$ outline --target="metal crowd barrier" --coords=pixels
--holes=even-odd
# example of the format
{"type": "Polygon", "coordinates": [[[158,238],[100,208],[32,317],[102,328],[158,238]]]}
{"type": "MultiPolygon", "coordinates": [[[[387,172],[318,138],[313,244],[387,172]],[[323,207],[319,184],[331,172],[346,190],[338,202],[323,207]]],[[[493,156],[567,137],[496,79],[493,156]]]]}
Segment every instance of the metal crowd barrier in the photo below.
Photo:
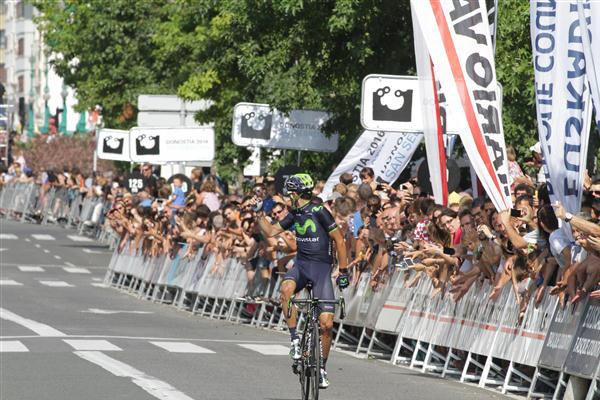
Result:
{"type": "Polygon", "coordinates": [[[92,227],[97,237],[113,243],[114,239],[103,224],[104,214],[108,205],[101,197],[84,195],[77,189],[70,189],[59,187],[51,187],[46,189],[41,185],[33,183],[23,183],[9,182],[0,189],[0,213],[9,218],[13,218],[22,221],[34,221],[44,224],[59,222],[76,228],[82,234],[85,227],[92,227]]]}
{"type": "MultiPolygon", "coordinates": [[[[586,400],[596,399],[600,394],[599,374],[600,350],[600,300],[588,300],[562,310],[555,296],[546,296],[538,307],[531,300],[519,324],[519,311],[512,288],[508,284],[495,300],[488,300],[492,288],[486,284],[477,283],[457,302],[437,294],[429,279],[421,279],[410,289],[404,284],[413,276],[397,270],[385,286],[375,289],[370,285],[371,275],[368,271],[362,274],[357,285],[345,290],[346,317],[343,321],[336,316],[334,348],[351,351],[362,356],[386,359],[394,365],[401,364],[425,372],[436,373],[444,377],[454,376],[464,382],[470,382],[507,392],[527,394],[528,398],[562,397],[568,376],[582,377],[591,382],[586,400]]],[[[243,264],[235,259],[219,261],[201,246],[192,258],[181,258],[187,249],[184,245],[174,256],[145,257],[129,243],[120,254],[115,250],[106,274],[105,283],[153,301],[170,304],[200,315],[280,330],[286,330],[284,316],[277,304],[250,301],[245,296],[248,286],[243,264]]],[[[276,280],[270,293],[277,294],[280,278],[272,278],[276,280]]],[[[302,313],[298,321],[302,325],[302,313]]]]}

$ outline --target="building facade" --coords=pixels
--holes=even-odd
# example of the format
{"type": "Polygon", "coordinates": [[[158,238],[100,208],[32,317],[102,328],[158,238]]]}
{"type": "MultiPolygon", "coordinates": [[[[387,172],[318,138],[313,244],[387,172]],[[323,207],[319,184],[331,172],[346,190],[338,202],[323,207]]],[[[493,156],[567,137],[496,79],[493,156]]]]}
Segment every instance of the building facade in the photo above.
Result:
{"type": "MultiPolygon", "coordinates": [[[[4,102],[9,105],[9,128],[22,134],[21,140],[36,134],[47,132],[48,124],[46,114],[46,102],[49,110],[49,119],[56,115],[66,102],[66,132],[74,132],[80,117],[79,113],[74,112],[73,106],[77,104],[73,90],[63,86],[63,81],[53,70],[45,50],[44,39],[42,35],[35,25],[34,18],[38,15],[38,11],[27,0],[0,0],[2,4],[0,8],[3,34],[1,33],[5,43],[2,49],[3,73],[1,83],[5,86],[4,102]]],[[[61,112],[55,127],[60,127],[60,120],[65,113],[61,112]]]]}

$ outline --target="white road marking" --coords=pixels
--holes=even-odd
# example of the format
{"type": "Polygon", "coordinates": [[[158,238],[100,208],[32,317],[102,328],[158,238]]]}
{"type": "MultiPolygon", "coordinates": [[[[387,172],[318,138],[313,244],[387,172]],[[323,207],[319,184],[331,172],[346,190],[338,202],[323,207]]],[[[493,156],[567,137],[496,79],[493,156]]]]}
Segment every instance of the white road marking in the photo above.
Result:
{"type": "Polygon", "coordinates": [[[39,280],[40,284],[51,287],[74,287],[74,285],[72,285],[66,282],[62,281],[51,281],[39,280]]]}
{"type": "Polygon", "coordinates": [[[210,354],[214,354],[215,352],[206,348],[198,346],[194,344],[187,342],[149,342],[154,345],[162,348],[172,353],[195,353],[210,354]]]}
{"type": "Polygon", "coordinates": [[[68,262],[65,262],[65,266],[66,265],[70,267],[76,267],[76,265],[72,263],[68,262]]]}
{"type": "Polygon", "coordinates": [[[45,324],[22,317],[3,308],[0,308],[0,319],[2,319],[16,323],[34,332],[40,336],[49,337],[65,336],[67,335],[60,331],[45,324]]]}
{"type": "Polygon", "coordinates": [[[54,255],[54,258],[58,260],[59,260],[62,258],[58,255],[54,255]]]}
{"type": "Polygon", "coordinates": [[[0,341],[0,353],[11,352],[29,352],[29,350],[24,344],[19,341],[0,341]]]}
{"type": "Polygon", "coordinates": [[[43,252],[47,254],[51,253],[49,252],[51,251],[47,249],[43,249],[43,252]]]}
{"type": "Polygon", "coordinates": [[[105,315],[118,314],[152,314],[155,312],[147,311],[139,311],[117,310],[106,310],[94,308],[90,308],[86,310],[80,312],[86,313],[101,314],[105,315]]]}
{"type": "Polygon", "coordinates": [[[109,285],[99,282],[95,282],[91,283],[91,286],[102,288],[108,288],[109,286],[109,285]]]}
{"type": "Polygon", "coordinates": [[[45,270],[44,268],[37,266],[18,266],[19,270],[23,272],[44,272],[45,270]]]}
{"type": "Polygon", "coordinates": [[[82,251],[89,254],[102,254],[105,252],[90,249],[84,248],[83,247],[82,251]]]}
{"type": "Polygon", "coordinates": [[[115,345],[105,340],[71,340],[63,339],[63,341],[71,346],[76,350],[87,351],[122,351],[122,349],[115,345]]]}
{"type": "Polygon", "coordinates": [[[288,355],[290,350],[286,347],[281,345],[268,345],[246,344],[239,344],[239,346],[250,350],[255,351],[264,355],[288,355]]]}
{"type": "Polygon", "coordinates": [[[22,286],[23,284],[14,280],[7,280],[3,279],[1,280],[0,281],[0,286],[22,286]]]}
{"type": "Polygon", "coordinates": [[[148,375],[143,372],[138,370],[127,364],[112,358],[101,352],[89,351],[75,351],[74,354],[84,359],[101,367],[116,376],[130,378],[132,382],[156,398],[163,400],[193,400],[192,398],[165,382],[148,375]]]}
{"type": "MultiPolygon", "coordinates": [[[[89,339],[93,338],[98,339],[120,339],[131,340],[154,341],[178,341],[201,342],[230,343],[234,343],[239,344],[240,340],[224,339],[187,338],[159,337],[147,337],[143,336],[139,337],[135,336],[98,335],[70,335],[62,334],[62,338],[84,338],[89,339]]],[[[36,339],[43,338],[42,336],[24,335],[14,335],[10,336],[0,336],[0,340],[17,339],[36,339]]],[[[290,340],[280,341],[270,341],[260,340],[252,341],[248,340],[243,343],[276,344],[288,344],[290,340]]]]}
{"type": "Polygon", "coordinates": [[[103,278],[95,277],[94,278],[93,276],[92,281],[97,282],[102,282],[103,280],[103,278]]]}
{"type": "Polygon", "coordinates": [[[12,234],[0,234],[0,240],[15,240],[19,238],[16,235],[12,234]]]}
{"type": "Polygon", "coordinates": [[[94,241],[90,238],[84,236],[76,235],[67,235],[68,238],[73,241],[80,242],[91,242],[94,241]]]}
{"type": "Polygon", "coordinates": [[[31,242],[31,239],[27,238],[23,239],[26,241],[24,242],[31,242]]]}
{"type": "Polygon", "coordinates": [[[63,270],[69,273],[82,274],[89,274],[91,273],[88,269],[80,267],[63,267],[63,270]]]}
{"type": "Polygon", "coordinates": [[[36,249],[37,248],[40,248],[42,246],[39,244],[35,244],[36,249]]]}
{"type": "Polygon", "coordinates": [[[2,252],[8,250],[7,248],[0,248],[0,252],[2,252]]]}
{"type": "Polygon", "coordinates": [[[46,234],[33,234],[31,235],[34,239],[38,240],[43,241],[50,241],[57,240],[52,235],[46,234]]]}

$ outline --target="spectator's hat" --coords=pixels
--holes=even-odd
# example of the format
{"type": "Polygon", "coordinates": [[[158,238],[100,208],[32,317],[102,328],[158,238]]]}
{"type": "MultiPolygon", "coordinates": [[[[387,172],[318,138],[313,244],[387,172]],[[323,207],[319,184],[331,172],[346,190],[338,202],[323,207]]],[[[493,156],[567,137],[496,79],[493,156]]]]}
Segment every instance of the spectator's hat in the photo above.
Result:
{"type": "Polygon", "coordinates": [[[541,145],[540,141],[539,143],[538,141],[537,143],[529,148],[530,151],[533,152],[540,154],[542,154],[541,145]]]}
{"type": "Polygon", "coordinates": [[[457,204],[459,204],[461,199],[461,195],[455,192],[453,192],[449,195],[448,200],[448,205],[457,204]]]}

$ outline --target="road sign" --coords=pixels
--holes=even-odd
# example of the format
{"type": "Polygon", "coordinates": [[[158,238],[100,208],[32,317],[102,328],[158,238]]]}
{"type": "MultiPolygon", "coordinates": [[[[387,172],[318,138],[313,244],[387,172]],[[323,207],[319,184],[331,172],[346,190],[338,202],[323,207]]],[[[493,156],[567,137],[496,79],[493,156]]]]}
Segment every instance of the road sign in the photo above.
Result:
{"type": "Polygon", "coordinates": [[[129,142],[130,146],[130,157],[133,162],[147,162],[151,163],[170,162],[203,161],[211,161],[214,159],[215,147],[215,137],[213,127],[208,127],[188,128],[178,128],[174,127],[164,128],[149,128],[135,127],[130,130],[129,142]]]}
{"type": "Polygon", "coordinates": [[[124,161],[130,161],[129,142],[129,132],[124,130],[108,129],[102,129],[98,131],[97,140],[97,154],[98,158],[102,159],[124,161]]]}
{"type": "Polygon", "coordinates": [[[203,100],[191,102],[187,102],[175,95],[138,95],[138,108],[137,125],[140,127],[199,127],[200,125],[194,119],[194,114],[199,111],[205,110],[210,107],[211,102],[203,100]]]}
{"type": "Polygon", "coordinates": [[[332,152],[338,149],[338,135],[336,134],[326,137],[322,130],[323,125],[329,117],[327,113],[321,111],[307,110],[294,110],[287,116],[266,104],[238,103],[234,108],[232,135],[232,140],[236,145],[245,147],[249,146],[312,151],[325,152],[332,152]]]}

